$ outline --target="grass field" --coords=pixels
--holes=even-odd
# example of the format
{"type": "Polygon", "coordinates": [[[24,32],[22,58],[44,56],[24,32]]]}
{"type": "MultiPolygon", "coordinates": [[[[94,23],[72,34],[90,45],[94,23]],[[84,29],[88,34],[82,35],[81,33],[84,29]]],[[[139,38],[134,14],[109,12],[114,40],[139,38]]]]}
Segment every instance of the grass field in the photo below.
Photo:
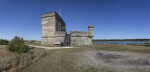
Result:
{"type": "MultiPolygon", "coordinates": [[[[150,60],[149,62],[150,56],[150,47],[140,46],[123,45],[113,44],[95,44],[92,46],[81,46],[81,48],[67,49],[61,49],[53,50],[49,50],[47,55],[43,57],[34,63],[30,66],[23,69],[21,72],[149,72],[150,70],[150,60]]],[[[79,47],[78,45],[77,47],[79,47]]]]}
{"type": "Polygon", "coordinates": [[[139,46],[127,45],[113,44],[95,44],[91,47],[99,50],[103,50],[114,51],[128,51],[133,52],[146,53],[150,53],[150,47],[144,46],[139,46]]]}

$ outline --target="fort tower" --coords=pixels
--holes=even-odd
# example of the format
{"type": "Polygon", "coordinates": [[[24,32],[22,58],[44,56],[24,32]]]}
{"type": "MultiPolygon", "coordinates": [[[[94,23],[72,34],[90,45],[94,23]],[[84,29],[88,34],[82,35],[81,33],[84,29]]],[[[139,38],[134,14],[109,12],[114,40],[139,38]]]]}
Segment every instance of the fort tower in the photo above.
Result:
{"type": "Polygon", "coordinates": [[[52,45],[56,43],[60,43],[64,45],[92,45],[92,39],[94,36],[93,29],[94,27],[92,25],[88,26],[89,31],[88,32],[80,31],[70,31],[70,34],[67,34],[66,29],[65,23],[59,15],[55,12],[52,12],[48,13],[42,14],[41,19],[42,29],[42,33],[41,44],[44,45],[52,45]]]}

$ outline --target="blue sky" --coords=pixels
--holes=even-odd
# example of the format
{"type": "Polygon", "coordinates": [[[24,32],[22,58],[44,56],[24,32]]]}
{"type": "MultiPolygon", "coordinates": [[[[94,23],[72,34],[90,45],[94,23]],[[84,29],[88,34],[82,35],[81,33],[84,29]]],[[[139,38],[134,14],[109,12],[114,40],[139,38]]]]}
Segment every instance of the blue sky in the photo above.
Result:
{"type": "Polygon", "coordinates": [[[130,38],[128,39],[139,38],[150,38],[150,0],[0,0],[0,39],[7,39],[9,40],[16,36],[22,37],[27,40],[41,40],[41,14],[56,11],[59,15],[59,10],[61,7],[61,16],[64,21],[65,21],[68,34],[70,30],[75,31],[88,31],[88,25],[94,25],[94,35],[95,33],[94,39],[125,39],[130,38]]]}

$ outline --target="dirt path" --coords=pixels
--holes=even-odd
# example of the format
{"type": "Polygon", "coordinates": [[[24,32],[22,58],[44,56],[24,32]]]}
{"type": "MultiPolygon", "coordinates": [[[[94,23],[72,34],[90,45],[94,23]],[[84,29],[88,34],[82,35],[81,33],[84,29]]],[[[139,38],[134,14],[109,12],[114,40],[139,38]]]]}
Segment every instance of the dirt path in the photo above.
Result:
{"type": "Polygon", "coordinates": [[[42,58],[37,61],[30,66],[23,69],[21,72],[62,72],[61,66],[61,62],[60,64],[63,53],[63,51],[55,50],[51,50],[49,53],[49,54],[42,58]]]}

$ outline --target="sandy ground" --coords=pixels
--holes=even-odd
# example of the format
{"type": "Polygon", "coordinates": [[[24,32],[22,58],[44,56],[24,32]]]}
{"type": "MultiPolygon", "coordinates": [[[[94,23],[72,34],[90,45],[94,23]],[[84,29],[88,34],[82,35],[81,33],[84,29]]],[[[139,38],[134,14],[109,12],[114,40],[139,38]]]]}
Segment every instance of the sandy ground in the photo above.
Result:
{"type": "Polygon", "coordinates": [[[73,47],[66,47],[68,46],[64,47],[51,47],[39,46],[32,45],[28,45],[28,46],[38,48],[51,49],[60,49],[65,48],[63,49],[70,48],[75,48],[73,47]]]}
{"type": "Polygon", "coordinates": [[[101,72],[101,68],[105,69],[109,71],[118,72],[149,72],[150,70],[150,54],[144,54],[129,52],[125,52],[109,51],[83,51],[85,52],[81,52],[76,54],[79,59],[78,66],[89,66],[97,68],[97,71],[99,68],[101,72]]]}

